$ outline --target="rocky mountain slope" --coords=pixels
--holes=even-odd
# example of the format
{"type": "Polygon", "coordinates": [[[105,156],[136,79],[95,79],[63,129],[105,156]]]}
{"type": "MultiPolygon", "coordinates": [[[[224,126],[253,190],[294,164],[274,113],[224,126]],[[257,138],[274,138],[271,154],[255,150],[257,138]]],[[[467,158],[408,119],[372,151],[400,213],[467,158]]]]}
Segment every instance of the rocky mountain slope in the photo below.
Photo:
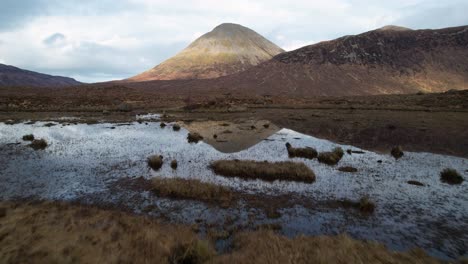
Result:
{"type": "Polygon", "coordinates": [[[133,81],[164,80],[183,79],[206,79],[219,77],[243,71],[253,66],[270,59],[274,56],[284,51],[283,50],[251,29],[235,24],[226,23],[218,26],[208,33],[200,37],[175,56],[167,60],[153,68],[128,80],[133,81]]]}
{"type": "Polygon", "coordinates": [[[18,86],[41,87],[55,87],[77,85],[81,84],[81,83],[71,78],[58,76],[54,76],[35,72],[21,69],[13,66],[8,65],[0,64],[0,86],[18,86]]]}
{"type": "Polygon", "coordinates": [[[418,91],[431,92],[438,92],[453,89],[468,89],[468,26],[450,28],[434,30],[413,30],[392,26],[388,26],[383,28],[353,36],[345,36],[335,40],[322,42],[278,55],[271,60],[243,72],[215,80],[210,84],[202,84],[225,89],[226,88],[242,93],[271,94],[309,96],[359,95],[374,94],[411,93],[418,91]]]}

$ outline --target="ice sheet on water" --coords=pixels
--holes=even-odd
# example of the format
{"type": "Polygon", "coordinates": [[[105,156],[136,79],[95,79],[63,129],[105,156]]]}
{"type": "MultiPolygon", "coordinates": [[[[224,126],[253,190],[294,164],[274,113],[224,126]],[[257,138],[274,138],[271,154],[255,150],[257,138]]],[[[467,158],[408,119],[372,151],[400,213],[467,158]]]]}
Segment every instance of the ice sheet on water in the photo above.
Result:
{"type": "Polygon", "coordinates": [[[140,114],[136,115],[136,119],[139,120],[160,120],[161,116],[161,114],[148,113],[146,114],[140,114]]]}
{"type": "MultiPolygon", "coordinates": [[[[194,178],[230,187],[245,192],[276,195],[290,193],[300,194],[313,200],[357,199],[367,194],[377,203],[377,211],[371,223],[374,229],[360,228],[360,220],[352,224],[337,213],[329,212],[327,217],[321,212],[297,211],[296,216],[287,214],[286,218],[295,219],[292,229],[307,233],[308,228],[317,227],[310,224],[310,217],[332,219],[354,228],[347,231],[356,233],[362,232],[361,237],[370,238],[377,236],[380,240],[400,238],[403,242],[410,236],[417,240],[421,247],[433,239],[446,236],[444,232],[431,228],[424,228],[424,225],[435,226],[445,222],[456,232],[468,229],[468,201],[467,182],[457,186],[452,186],[439,181],[440,170],[448,167],[453,168],[464,174],[468,166],[468,159],[435,154],[406,152],[403,158],[396,160],[388,154],[383,154],[367,151],[363,154],[346,154],[337,166],[328,166],[317,161],[298,158],[291,159],[303,163],[312,168],[317,176],[316,182],[310,184],[277,181],[272,183],[259,180],[245,180],[217,176],[209,168],[210,162],[220,159],[243,159],[277,161],[290,160],[284,143],[289,142],[295,147],[314,146],[319,152],[332,150],[336,146],[357,151],[361,149],[301,134],[288,129],[283,129],[256,145],[237,153],[223,154],[204,142],[193,144],[187,142],[187,130],[174,131],[169,127],[161,128],[159,123],[151,122],[147,124],[135,122],[130,125],[121,125],[108,123],[89,125],[85,124],[45,127],[46,121],[33,124],[20,123],[13,125],[0,124],[0,199],[35,196],[47,199],[74,199],[94,193],[105,193],[109,184],[122,177],[175,177],[194,178]],[[33,134],[37,138],[45,138],[50,145],[43,151],[35,151],[26,145],[30,142],[21,141],[22,135],[33,134]],[[149,155],[163,155],[165,163],[160,171],[154,172],[147,167],[146,160],[149,155]],[[358,169],[358,173],[347,173],[336,170],[340,166],[352,166],[358,169]],[[407,180],[418,180],[427,186],[421,187],[407,184],[407,180]],[[177,159],[179,167],[173,171],[169,164],[172,159],[177,159]],[[303,226],[296,224],[303,222],[303,226]]],[[[448,241],[460,243],[467,240],[465,233],[456,240],[446,240],[447,248],[453,247],[448,241]]],[[[317,232],[312,228],[309,233],[317,232]]]]}
{"type": "MultiPolygon", "coordinates": [[[[296,158],[292,160],[305,163],[314,170],[317,176],[316,182],[312,184],[278,181],[270,183],[259,180],[251,180],[247,181],[235,178],[227,178],[215,175],[209,168],[210,162],[219,159],[243,159],[276,161],[289,160],[284,143],[289,142],[296,147],[312,146],[320,152],[327,151],[339,146],[344,149],[361,150],[352,146],[341,145],[328,141],[301,134],[288,129],[283,129],[255,146],[237,153],[225,154],[216,150],[206,143],[188,144],[186,137],[188,132],[184,129],[178,132],[168,129],[160,129],[159,123],[139,124],[135,122],[130,126],[119,126],[115,124],[102,124],[90,125],[82,124],[63,126],[44,127],[42,121],[31,125],[24,124],[8,125],[0,124],[0,145],[20,141],[23,135],[32,133],[37,138],[45,138],[50,145],[45,151],[34,151],[23,144],[15,148],[20,154],[13,156],[5,156],[5,150],[0,153],[3,163],[2,176],[11,175],[23,179],[37,179],[42,177],[64,184],[57,187],[57,193],[61,190],[72,195],[75,188],[68,189],[72,181],[85,185],[102,186],[102,182],[113,180],[119,177],[132,176],[150,177],[154,176],[196,178],[253,193],[281,194],[287,192],[302,193],[318,199],[331,198],[355,198],[366,194],[401,200],[405,196],[416,196],[422,199],[433,199],[453,197],[464,198],[464,185],[450,186],[439,182],[439,172],[447,166],[464,172],[468,164],[466,159],[435,154],[406,152],[404,157],[398,161],[389,155],[383,155],[368,151],[363,154],[346,154],[337,166],[352,166],[358,168],[358,172],[352,174],[338,171],[336,166],[329,166],[314,160],[296,158]],[[147,157],[154,154],[163,155],[166,163],[161,170],[156,172],[149,170],[145,162],[147,157]],[[438,195],[429,195],[426,188],[417,188],[406,183],[409,180],[417,180],[429,185],[432,192],[438,195]],[[169,162],[177,158],[179,166],[176,172],[170,168],[169,162]]],[[[55,196],[53,187],[48,195],[55,196]]]]}

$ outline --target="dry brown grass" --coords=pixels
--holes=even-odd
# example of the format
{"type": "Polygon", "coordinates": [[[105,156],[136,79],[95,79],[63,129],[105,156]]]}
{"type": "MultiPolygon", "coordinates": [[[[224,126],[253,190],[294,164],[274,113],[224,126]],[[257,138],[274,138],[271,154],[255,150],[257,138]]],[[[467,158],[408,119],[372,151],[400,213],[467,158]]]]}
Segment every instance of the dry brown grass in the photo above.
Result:
{"type": "Polygon", "coordinates": [[[158,170],[162,167],[163,163],[163,156],[159,155],[152,155],[154,156],[150,156],[147,160],[148,166],[154,170],[158,170]]]}
{"type": "Polygon", "coordinates": [[[446,168],[440,173],[440,177],[441,181],[450,184],[461,184],[463,181],[464,180],[462,176],[454,169],[446,168]]]}
{"type": "Polygon", "coordinates": [[[366,242],[355,240],[346,235],[332,236],[301,236],[291,239],[278,235],[271,231],[265,230],[253,232],[235,233],[233,250],[226,254],[218,256],[209,242],[198,239],[195,233],[187,226],[164,224],[155,219],[89,207],[46,202],[42,203],[21,204],[8,202],[0,202],[0,208],[7,208],[7,213],[0,221],[0,259],[6,263],[206,263],[362,263],[442,263],[419,250],[398,253],[388,250],[385,246],[372,242],[366,242]]]}
{"type": "Polygon", "coordinates": [[[209,183],[205,183],[198,180],[177,178],[154,178],[152,181],[153,192],[159,196],[180,199],[190,199],[220,204],[224,207],[228,206],[233,200],[233,192],[228,188],[209,183]]]}
{"type": "MultiPolygon", "coordinates": [[[[163,224],[157,220],[144,217],[137,217],[120,212],[101,210],[94,208],[54,203],[46,203],[26,205],[1,202],[3,206],[8,207],[8,213],[6,217],[0,219],[0,258],[2,263],[167,263],[177,255],[176,249],[181,246],[200,243],[195,234],[188,227],[163,224]]],[[[198,251],[192,251],[191,256],[196,255],[198,251]]]]}
{"type": "Polygon", "coordinates": [[[29,146],[35,150],[44,150],[48,145],[47,141],[43,139],[34,139],[29,146]]]}
{"type": "Polygon", "coordinates": [[[234,247],[233,252],[218,257],[213,260],[214,263],[269,263],[315,263],[322,264],[335,263],[339,264],[370,263],[376,264],[415,263],[441,263],[420,250],[414,250],[403,253],[399,253],[388,250],[385,246],[374,242],[365,242],[355,240],[346,235],[332,236],[319,236],[315,237],[305,236],[301,236],[291,239],[278,235],[271,231],[262,230],[255,232],[238,234],[234,240],[234,247]]]}
{"type": "Polygon", "coordinates": [[[290,143],[286,143],[286,147],[288,152],[289,157],[292,158],[297,157],[309,159],[313,159],[317,158],[318,153],[317,152],[314,148],[309,147],[303,148],[296,148],[292,147],[290,143]]]}
{"type": "Polygon", "coordinates": [[[324,163],[328,165],[335,165],[340,161],[344,154],[344,152],[342,148],[338,147],[336,148],[335,148],[330,152],[323,152],[318,155],[318,161],[322,163],[324,163]]]}
{"type": "Polygon", "coordinates": [[[221,175],[229,177],[235,177],[253,179],[260,179],[268,181],[283,180],[305,182],[310,183],[315,181],[315,175],[313,171],[303,163],[289,162],[290,161],[282,162],[263,162],[247,160],[219,160],[211,163],[211,167],[215,173],[221,175]]]}

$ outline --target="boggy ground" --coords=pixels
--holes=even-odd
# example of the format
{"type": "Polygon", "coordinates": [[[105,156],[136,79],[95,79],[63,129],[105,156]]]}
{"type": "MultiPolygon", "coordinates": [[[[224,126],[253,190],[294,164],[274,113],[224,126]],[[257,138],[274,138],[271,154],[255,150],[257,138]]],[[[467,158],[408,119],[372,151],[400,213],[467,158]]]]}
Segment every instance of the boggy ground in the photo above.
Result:
{"type": "Polygon", "coordinates": [[[393,252],[376,243],[354,240],[346,235],[313,237],[303,236],[291,239],[275,234],[271,231],[263,230],[252,232],[243,232],[235,234],[234,245],[228,252],[218,253],[213,249],[213,244],[208,238],[198,237],[195,232],[186,226],[163,223],[156,219],[88,206],[49,202],[21,202],[1,201],[0,206],[0,259],[5,263],[127,263],[306,263],[440,263],[440,261],[428,256],[420,250],[413,250],[403,253],[393,252]]]}
{"type": "Polygon", "coordinates": [[[83,87],[79,89],[42,91],[25,88],[1,88],[0,93],[0,121],[15,120],[59,120],[64,116],[82,117],[77,122],[109,121],[114,122],[135,120],[135,113],[166,113],[165,121],[179,121],[190,130],[201,134],[206,142],[224,152],[234,152],[254,144],[283,127],[314,136],[371,150],[387,152],[395,145],[402,145],[404,150],[430,152],[468,157],[468,90],[433,94],[392,95],[351,97],[293,98],[263,96],[245,97],[230,94],[222,95],[194,95],[190,100],[179,94],[147,89],[139,90],[117,86],[104,88],[83,87]],[[269,122],[270,127],[262,127],[269,122]],[[228,124],[229,128],[221,125],[228,124]]]}

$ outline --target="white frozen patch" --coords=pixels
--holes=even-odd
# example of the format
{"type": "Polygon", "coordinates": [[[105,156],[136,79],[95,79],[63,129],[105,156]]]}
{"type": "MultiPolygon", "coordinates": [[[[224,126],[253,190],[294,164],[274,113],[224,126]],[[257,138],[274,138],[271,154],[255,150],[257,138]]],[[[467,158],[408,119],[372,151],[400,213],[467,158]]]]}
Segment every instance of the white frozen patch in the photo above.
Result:
{"type": "Polygon", "coordinates": [[[377,239],[397,248],[402,245],[417,245],[445,257],[436,241],[442,237],[445,242],[443,252],[456,252],[466,238],[466,233],[455,239],[452,235],[468,228],[468,195],[466,181],[459,185],[449,185],[441,182],[439,172],[445,168],[455,168],[467,179],[468,159],[428,153],[406,152],[402,159],[396,160],[388,154],[384,155],[364,150],[364,154],[346,154],[337,166],[328,166],[317,161],[299,158],[289,159],[284,143],[289,142],[295,147],[314,146],[319,152],[329,151],[338,146],[357,151],[362,150],[352,146],[338,144],[298,133],[288,129],[283,129],[256,145],[237,153],[221,153],[206,143],[188,144],[187,139],[188,131],[182,128],[178,133],[169,126],[163,129],[158,122],[125,124],[63,125],[45,127],[46,122],[37,122],[31,126],[24,123],[12,125],[0,124],[0,199],[33,196],[48,199],[76,199],[94,194],[102,195],[102,199],[114,199],[108,197],[109,184],[123,177],[176,177],[191,178],[222,185],[244,192],[275,195],[301,194],[312,202],[345,199],[355,200],[367,194],[377,204],[376,213],[367,224],[369,228],[362,228],[362,221],[349,217],[341,218],[340,213],[306,211],[292,208],[286,209],[294,213],[284,213],[285,227],[290,232],[324,233],[336,232],[333,226],[313,224],[309,221],[332,219],[346,226],[348,231],[361,237],[377,239]],[[304,163],[314,171],[317,177],[315,182],[310,184],[284,181],[267,182],[259,180],[246,180],[215,175],[209,168],[211,162],[219,159],[241,159],[277,161],[291,160],[304,163]],[[37,138],[45,138],[50,145],[44,150],[36,152],[20,139],[27,134],[32,134],[37,138]],[[148,168],[146,161],[149,155],[164,155],[164,168],[156,172],[148,168]],[[341,166],[352,166],[358,169],[358,173],[347,173],[336,170],[341,166]],[[422,182],[426,186],[422,187],[407,184],[410,179],[422,182]],[[177,159],[179,167],[173,171],[169,164],[172,159],[177,159]],[[433,227],[441,225],[445,228],[439,230],[433,227]]]}
{"type": "Polygon", "coordinates": [[[146,114],[136,115],[136,119],[139,120],[156,120],[154,121],[160,120],[161,116],[160,114],[153,114],[150,113],[146,114]]]}

